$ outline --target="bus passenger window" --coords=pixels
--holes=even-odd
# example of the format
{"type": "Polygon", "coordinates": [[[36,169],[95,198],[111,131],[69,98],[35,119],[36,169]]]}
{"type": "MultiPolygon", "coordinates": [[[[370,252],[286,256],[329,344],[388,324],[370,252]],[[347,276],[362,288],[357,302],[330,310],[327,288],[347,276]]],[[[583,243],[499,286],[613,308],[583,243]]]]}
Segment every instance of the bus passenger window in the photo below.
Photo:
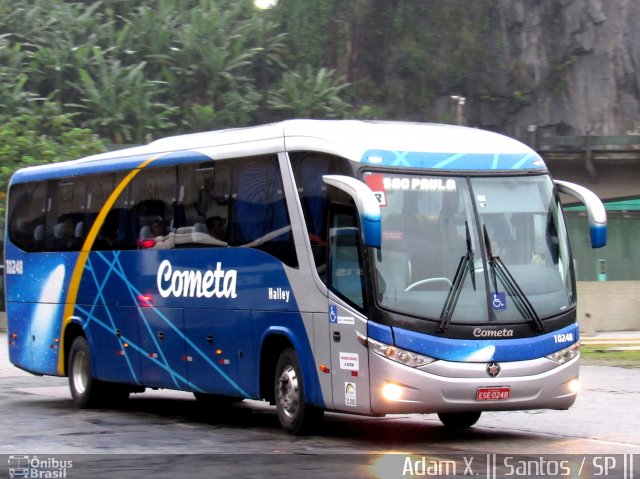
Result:
{"type": "MultiPolygon", "coordinates": [[[[91,249],[98,250],[117,250],[123,248],[126,234],[126,202],[125,191],[116,200],[101,226],[94,243],[91,249]]],[[[87,188],[86,213],[83,223],[83,228],[86,235],[91,230],[95,222],[116,185],[124,179],[125,173],[107,173],[88,177],[91,188],[87,188]]]]}
{"type": "Polygon", "coordinates": [[[310,243],[316,269],[321,280],[326,284],[327,278],[327,222],[329,205],[335,203],[350,203],[350,198],[345,193],[335,188],[328,188],[321,176],[331,174],[354,176],[348,161],[344,158],[316,152],[292,152],[290,158],[293,172],[305,220],[307,232],[310,243]]]}
{"type": "Polygon", "coordinates": [[[176,248],[208,247],[228,247],[226,228],[228,213],[229,196],[228,191],[228,179],[224,162],[216,162],[211,161],[203,163],[180,165],[178,169],[178,198],[175,215],[176,248]]]}
{"type": "Polygon", "coordinates": [[[37,182],[33,183],[18,184],[11,187],[9,195],[10,199],[9,222],[9,233],[11,241],[17,246],[22,249],[30,252],[41,251],[44,238],[45,206],[47,187],[47,182],[37,182]]]}
{"type": "Polygon", "coordinates": [[[129,203],[126,241],[129,248],[146,249],[170,249],[174,247],[174,236],[172,230],[174,215],[174,206],[176,201],[177,172],[175,166],[167,167],[153,167],[142,170],[132,181],[129,187],[129,203]]]}
{"type": "Polygon", "coordinates": [[[85,205],[85,180],[81,178],[67,178],[50,182],[48,193],[46,223],[44,238],[44,251],[78,251],[82,245],[82,238],[76,234],[76,226],[83,220],[85,205]]]}
{"type": "Polygon", "coordinates": [[[277,258],[285,264],[296,268],[298,264],[277,156],[273,155],[258,156],[179,166],[178,199],[175,216],[176,220],[176,248],[209,247],[238,247],[259,249],[277,258]]]}
{"type": "Polygon", "coordinates": [[[231,206],[229,220],[229,240],[231,245],[256,248],[270,254],[289,266],[298,268],[298,262],[296,254],[278,160],[276,155],[267,155],[259,157],[243,158],[229,163],[231,183],[231,206]]]}

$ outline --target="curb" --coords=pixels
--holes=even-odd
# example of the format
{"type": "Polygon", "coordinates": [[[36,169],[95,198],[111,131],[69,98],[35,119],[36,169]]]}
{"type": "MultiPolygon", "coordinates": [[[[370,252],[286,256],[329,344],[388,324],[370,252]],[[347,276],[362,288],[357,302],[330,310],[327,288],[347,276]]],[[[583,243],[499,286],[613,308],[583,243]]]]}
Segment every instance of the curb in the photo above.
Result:
{"type": "Polygon", "coordinates": [[[636,346],[640,347],[640,337],[630,337],[626,338],[620,337],[581,337],[579,342],[583,345],[588,346],[600,345],[605,346],[615,346],[619,345],[630,346],[636,346]]]}

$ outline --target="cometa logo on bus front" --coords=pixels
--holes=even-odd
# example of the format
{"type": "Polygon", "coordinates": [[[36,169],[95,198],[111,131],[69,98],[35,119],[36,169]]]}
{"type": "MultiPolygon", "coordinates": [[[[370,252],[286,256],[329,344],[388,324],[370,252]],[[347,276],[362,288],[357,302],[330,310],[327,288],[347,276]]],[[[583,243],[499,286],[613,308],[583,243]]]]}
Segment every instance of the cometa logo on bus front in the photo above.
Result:
{"type": "Polygon", "coordinates": [[[174,269],[169,260],[163,260],[160,264],[157,274],[157,285],[160,295],[165,298],[170,296],[188,298],[186,297],[207,298],[237,298],[236,290],[237,274],[237,270],[230,270],[226,271],[222,269],[222,264],[218,262],[215,269],[203,272],[199,270],[184,270],[174,269]]]}
{"type": "Polygon", "coordinates": [[[504,328],[500,330],[489,330],[478,328],[473,329],[473,335],[476,337],[514,337],[514,331],[510,329],[504,328]]]}

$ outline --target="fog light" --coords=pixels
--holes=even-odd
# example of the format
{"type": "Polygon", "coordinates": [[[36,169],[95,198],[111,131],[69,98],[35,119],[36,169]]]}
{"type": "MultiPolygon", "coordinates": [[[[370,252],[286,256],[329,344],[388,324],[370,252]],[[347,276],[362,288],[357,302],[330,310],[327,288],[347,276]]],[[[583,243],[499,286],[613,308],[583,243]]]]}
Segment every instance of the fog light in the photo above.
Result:
{"type": "Polygon", "coordinates": [[[385,383],[382,389],[382,394],[384,398],[391,401],[395,401],[400,399],[402,395],[402,391],[401,387],[395,384],[391,383],[385,383]]]}
{"type": "Polygon", "coordinates": [[[568,388],[571,393],[577,394],[580,389],[580,383],[578,379],[574,379],[568,382],[568,388]]]}

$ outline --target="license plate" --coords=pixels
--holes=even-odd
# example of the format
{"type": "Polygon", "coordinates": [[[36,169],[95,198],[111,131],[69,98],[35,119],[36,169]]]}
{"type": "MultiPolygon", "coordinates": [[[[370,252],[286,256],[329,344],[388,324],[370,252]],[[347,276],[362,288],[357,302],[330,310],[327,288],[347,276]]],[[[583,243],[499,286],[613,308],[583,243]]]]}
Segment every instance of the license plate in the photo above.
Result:
{"type": "Polygon", "coordinates": [[[481,387],[477,389],[476,396],[476,400],[481,401],[491,401],[508,400],[510,397],[510,387],[481,387]]]}

